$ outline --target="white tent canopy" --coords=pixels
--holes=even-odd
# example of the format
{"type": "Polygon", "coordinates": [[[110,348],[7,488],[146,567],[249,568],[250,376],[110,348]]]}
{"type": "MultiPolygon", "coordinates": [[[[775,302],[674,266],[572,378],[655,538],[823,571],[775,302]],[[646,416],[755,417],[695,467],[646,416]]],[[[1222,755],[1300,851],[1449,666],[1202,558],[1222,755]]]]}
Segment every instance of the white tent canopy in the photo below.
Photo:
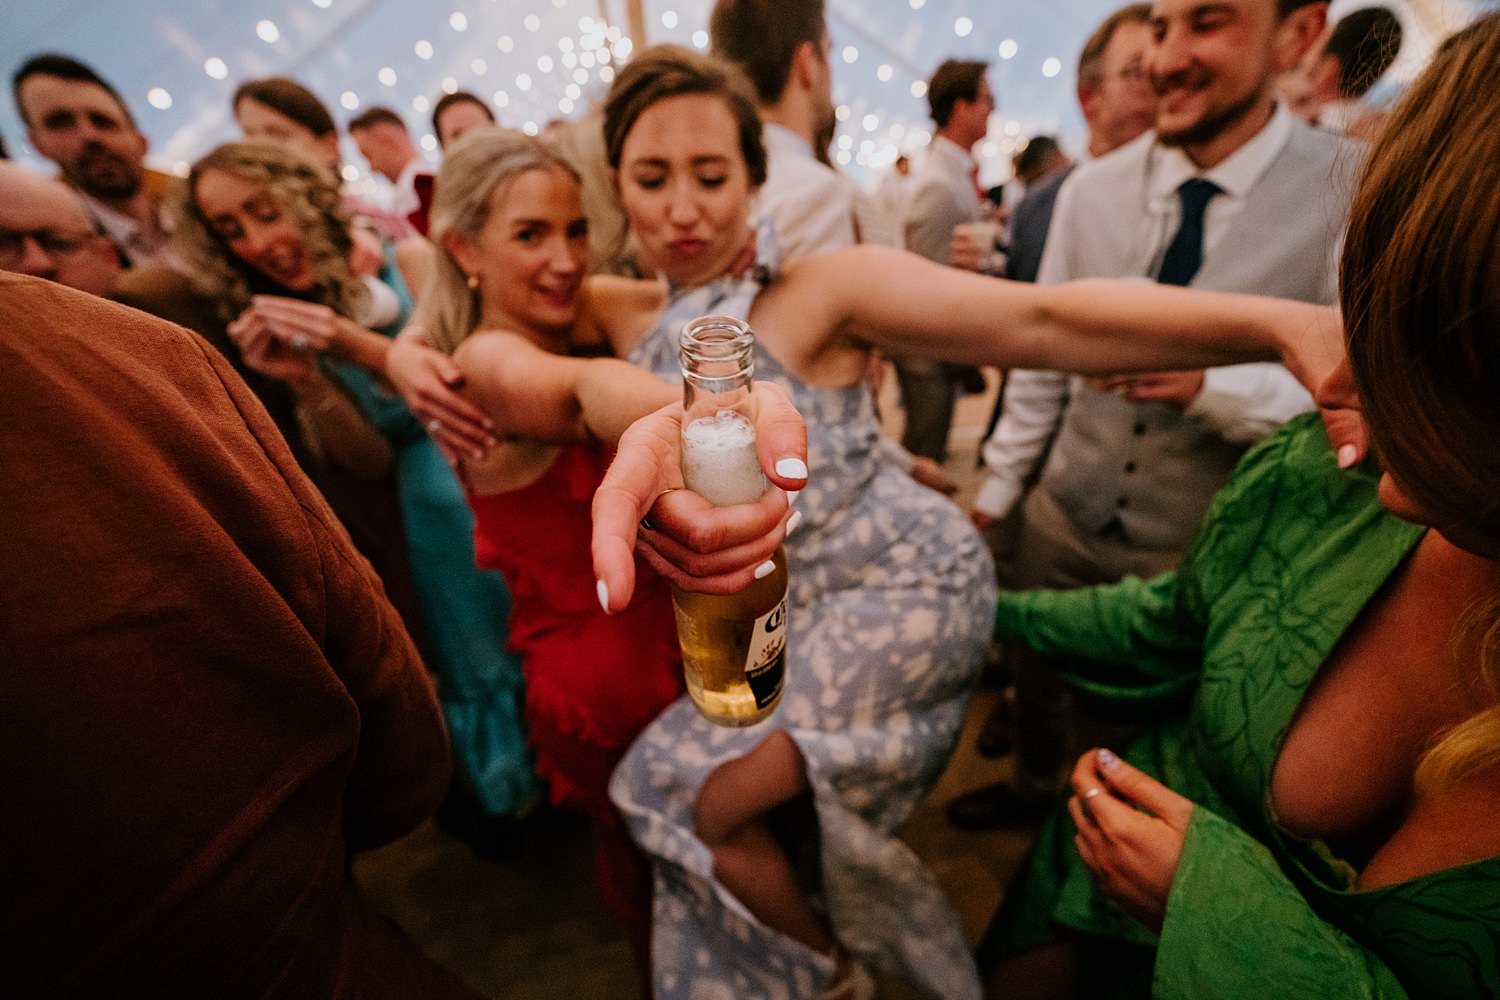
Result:
{"type": "MultiPolygon", "coordinates": [[[[615,68],[642,44],[669,41],[706,48],[710,0],[463,0],[422,4],[390,0],[259,0],[244,4],[194,0],[10,0],[0,35],[0,64],[8,75],[28,56],[46,50],[72,55],[91,65],[121,91],[151,143],[153,164],[177,171],[216,144],[238,136],[228,103],[242,80],[273,75],[294,76],[321,96],[341,123],[376,103],[396,109],[435,159],[429,106],[444,90],[467,89],[489,100],[502,124],[534,131],[553,118],[575,118],[604,93],[615,68]],[[646,38],[629,37],[632,22],[646,38]]],[[[1058,134],[1076,152],[1083,128],[1073,92],[1076,55],[1090,31],[1122,0],[825,0],[833,45],[835,96],[840,118],[834,156],[858,178],[880,171],[901,151],[924,146],[930,127],[922,83],[944,57],[987,59],[999,104],[981,159],[987,184],[1005,180],[1016,143],[1038,133],[1058,134]]],[[[1471,14],[1471,0],[1337,0],[1332,14],[1379,1],[1401,13],[1411,39],[1398,70],[1409,75],[1439,36],[1471,14]]],[[[16,158],[37,162],[11,101],[0,102],[0,130],[16,158]]],[[[356,150],[347,146],[350,179],[367,176],[356,150]]]]}

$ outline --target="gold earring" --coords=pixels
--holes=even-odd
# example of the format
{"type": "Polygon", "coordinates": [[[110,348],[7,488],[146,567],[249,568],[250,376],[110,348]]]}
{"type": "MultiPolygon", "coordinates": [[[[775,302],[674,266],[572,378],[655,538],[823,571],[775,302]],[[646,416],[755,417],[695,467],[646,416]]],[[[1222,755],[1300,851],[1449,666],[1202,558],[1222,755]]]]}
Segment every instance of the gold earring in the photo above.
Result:
{"type": "Polygon", "coordinates": [[[472,290],[477,290],[480,282],[476,274],[468,274],[466,281],[467,287],[472,290]]]}

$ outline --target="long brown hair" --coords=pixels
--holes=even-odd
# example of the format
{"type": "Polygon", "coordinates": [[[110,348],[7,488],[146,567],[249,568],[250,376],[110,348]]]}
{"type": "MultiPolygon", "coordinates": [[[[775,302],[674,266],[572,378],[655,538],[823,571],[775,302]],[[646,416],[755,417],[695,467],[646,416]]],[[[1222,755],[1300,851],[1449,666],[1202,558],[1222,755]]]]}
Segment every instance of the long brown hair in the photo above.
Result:
{"type": "MultiPolygon", "coordinates": [[[[1489,556],[1500,554],[1500,256],[1500,68],[1500,12],[1480,18],[1445,44],[1399,105],[1371,148],[1353,203],[1341,270],[1341,293],[1351,370],[1377,451],[1393,480],[1434,526],[1455,543],[1489,556]]],[[[1436,785],[1500,762],[1500,707],[1488,707],[1449,733],[1424,759],[1418,780],[1436,785]]],[[[1472,610],[1456,648],[1477,649],[1491,701],[1500,696],[1500,585],[1472,610]]]]}

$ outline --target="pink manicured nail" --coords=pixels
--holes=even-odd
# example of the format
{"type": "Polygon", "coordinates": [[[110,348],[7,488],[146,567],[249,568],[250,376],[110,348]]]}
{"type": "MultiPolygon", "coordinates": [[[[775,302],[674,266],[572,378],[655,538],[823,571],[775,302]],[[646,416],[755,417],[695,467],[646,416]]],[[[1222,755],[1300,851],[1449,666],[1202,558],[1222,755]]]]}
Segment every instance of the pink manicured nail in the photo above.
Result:
{"type": "Polygon", "coordinates": [[[606,583],[600,578],[596,583],[596,590],[599,601],[604,611],[609,614],[609,596],[606,583]]]}
{"type": "Polygon", "coordinates": [[[1118,765],[1120,761],[1116,755],[1108,749],[1101,749],[1098,754],[1097,758],[1100,765],[1105,768],[1112,768],[1118,765]]]}
{"type": "Polygon", "coordinates": [[[1357,449],[1355,445],[1351,444],[1344,444],[1338,449],[1337,456],[1337,464],[1340,469],[1348,469],[1356,463],[1357,449]]]}

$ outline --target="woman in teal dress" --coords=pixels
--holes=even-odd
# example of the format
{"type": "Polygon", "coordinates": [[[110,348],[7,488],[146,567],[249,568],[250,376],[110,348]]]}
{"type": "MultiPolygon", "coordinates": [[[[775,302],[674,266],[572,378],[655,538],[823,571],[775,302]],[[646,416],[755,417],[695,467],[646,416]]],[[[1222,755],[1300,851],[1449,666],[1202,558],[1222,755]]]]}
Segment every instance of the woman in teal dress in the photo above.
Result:
{"type": "MultiPolygon", "coordinates": [[[[289,381],[319,368],[331,375],[391,445],[410,564],[425,632],[425,651],[435,676],[464,792],[473,797],[479,815],[497,820],[526,808],[536,795],[536,780],[527,753],[521,721],[522,681],[518,658],[506,649],[511,598],[501,575],[475,566],[472,515],[451,466],[398,396],[386,391],[370,372],[383,370],[385,350],[412,313],[408,276],[421,273],[425,247],[388,247],[378,281],[357,278],[348,268],[348,226],[333,179],[283,147],[260,141],[222,145],[192,167],[178,238],[235,317],[228,329],[249,365],[289,381]]],[[[509,850],[515,845],[488,839],[475,844],[482,849],[509,850]]]]}
{"type": "Polygon", "coordinates": [[[1341,275],[1349,359],[1318,390],[1324,408],[1364,412],[1380,462],[1345,468],[1312,416],[1297,420],[1250,451],[1215,502],[1179,570],[1154,579],[1072,591],[1002,594],[996,615],[996,636],[1077,660],[1069,679],[1090,698],[1154,713],[1185,704],[1176,721],[1149,730],[1119,755],[1094,750],[1078,761],[1066,812],[1054,815],[981,947],[992,995],[1023,996],[1027,976],[1085,995],[1340,997],[1482,997],[1500,993],[1500,461],[1500,93],[1500,14],[1490,14],[1445,45],[1373,146],[1355,199],[1341,275]]]}

